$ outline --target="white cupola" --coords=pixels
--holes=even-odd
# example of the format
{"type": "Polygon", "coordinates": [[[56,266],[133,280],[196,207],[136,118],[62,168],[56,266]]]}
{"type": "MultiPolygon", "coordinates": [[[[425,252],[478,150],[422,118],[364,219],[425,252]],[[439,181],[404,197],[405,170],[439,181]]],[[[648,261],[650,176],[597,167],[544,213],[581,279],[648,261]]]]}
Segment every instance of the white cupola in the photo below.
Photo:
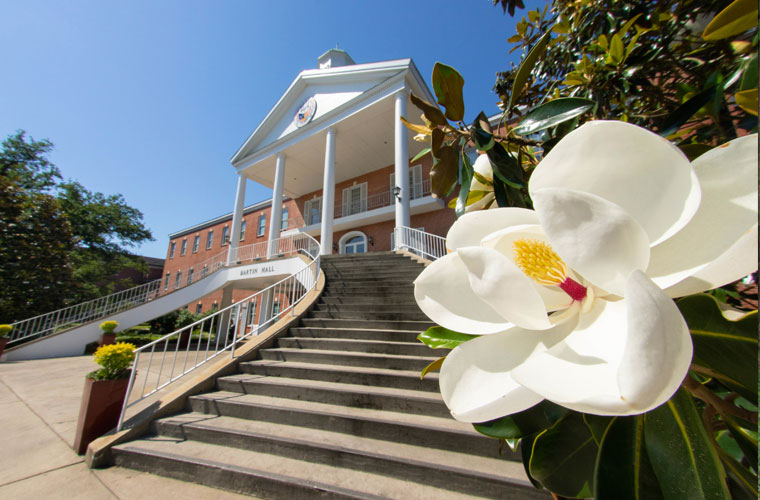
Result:
{"type": "Polygon", "coordinates": [[[355,65],[356,64],[352,58],[343,50],[336,47],[327,51],[318,58],[318,65],[319,69],[325,69],[343,66],[355,65]]]}

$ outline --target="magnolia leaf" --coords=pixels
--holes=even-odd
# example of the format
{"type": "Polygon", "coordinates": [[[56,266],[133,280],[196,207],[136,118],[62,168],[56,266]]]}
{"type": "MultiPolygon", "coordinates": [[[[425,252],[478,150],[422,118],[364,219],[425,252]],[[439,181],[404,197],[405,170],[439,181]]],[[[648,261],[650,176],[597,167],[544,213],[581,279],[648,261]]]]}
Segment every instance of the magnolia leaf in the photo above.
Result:
{"type": "Polygon", "coordinates": [[[430,147],[426,147],[411,159],[410,163],[413,163],[417,161],[428,154],[432,152],[430,147]]]}
{"type": "Polygon", "coordinates": [[[725,481],[725,472],[712,445],[690,394],[681,388],[668,402],[645,415],[644,433],[646,449],[659,484],[665,498],[687,498],[691,500],[717,500],[730,498],[725,481]]]}
{"type": "Polygon", "coordinates": [[[524,136],[552,127],[558,124],[581,115],[595,106],[595,101],[583,98],[575,97],[566,97],[552,100],[535,108],[528,113],[514,130],[516,134],[524,136]]]}
{"type": "Polygon", "coordinates": [[[644,445],[644,416],[632,416],[630,417],[617,417],[607,429],[601,443],[595,475],[595,492],[597,500],[658,500],[663,498],[661,491],[644,445]]]}
{"type": "Polygon", "coordinates": [[[756,52],[747,63],[743,69],[740,85],[740,91],[750,90],[758,88],[758,55],[756,52]]]}
{"type": "Polygon", "coordinates": [[[690,98],[676,109],[664,122],[661,127],[660,135],[664,137],[670,136],[676,132],[699,110],[713,100],[716,94],[716,86],[711,86],[690,98]]]}
{"type": "Polygon", "coordinates": [[[691,144],[679,144],[678,146],[681,150],[687,157],[691,161],[692,161],[713,148],[711,146],[704,144],[699,144],[693,143],[691,144]]]}
{"type": "Polygon", "coordinates": [[[750,90],[746,90],[736,93],[734,97],[737,105],[745,111],[755,116],[758,116],[758,89],[755,88],[750,90]]]}
{"type": "Polygon", "coordinates": [[[482,184],[486,186],[492,186],[493,182],[487,178],[476,171],[473,170],[473,175],[476,180],[482,184]]]}
{"type": "Polygon", "coordinates": [[[442,356],[444,357],[439,358],[432,362],[423,369],[421,373],[420,377],[421,381],[427,373],[434,371],[439,371],[443,363],[447,356],[442,356]]]}
{"type": "Polygon", "coordinates": [[[537,489],[543,489],[543,487],[531,474],[529,469],[530,459],[532,453],[533,445],[538,434],[534,434],[525,437],[520,440],[521,452],[521,457],[525,473],[532,485],[537,489]]]}
{"type": "Polygon", "coordinates": [[[434,158],[438,158],[440,150],[444,143],[445,137],[445,133],[440,129],[436,128],[432,130],[431,139],[431,151],[434,158]]]}
{"type": "Polygon", "coordinates": [[[423,111],[425,118],[433,124],[443,126],[448,125],[448,122],[439,108],[435,105],[423,99],[422,99],[411,93],[410,98],[413,104],[423,111]]]}
{"type": "Polygon", "coordinates": [[[428,329],[418,335],[417,339],[432,349],[443,348],[452,349],[465,342],[473,339],[478,336],[466,334],[453,331],[440,326],[435,326],[428,329]]]}
{"type": "Polygon", "coordinates": [[[488,118],[482,110],[477,116],[473,124],[474,126],[477,125],[477,127],[490,134],[494,133],[488,118]]]}
{"type": "Polygon", "coordinates": [[[758,470],[758,452],[757,433],[754,431],[750,431],[741,426],[733,417],[726,415],[721,416],[728,427],[728,430],[733,438],[753,469],[758,470]]]}
{"type": "Polygon", "coordinates": [[[489,437],[508,439],[518,439],[544,430],[552,426],[570,411],[547,400],[545,400],[526,410],[486,422],[473,424],[475,430],[489,437]]]}
{"type": "Polygon", "coordinates": [[[705,29],[702,35],[703,39],[707,41],[715,41],[734,36],[742,33],[758,25],[758,4],[756,0],[735,0],[715,16],[705,29]]]}
{"type": "Polygon", "coordinates": [[[614,420],[614,417],[594,415],[590,414],[583,414],[583,420],[591,432],[592,436],[598,445],[600,445],[605,434],[614,420]]]}
{"type": "Polygon", "coordinates": [[[514,188],[519,189],[524,186],[524,173],[522,169],[517,163],[515,159],[509,154],[501,143],[496,143],[487,153],[489,159],[495,176],[502,180],[506,184],[514,188]]]}
{"type": "Polygon", "coordinates": [[[433,131],[428,127],[423,125],[415,124],[408,122],[403,116],[399,118],[403,124],[408,128],[416,132],[426,135],[430,135],[433,131]]]}
{"type": "Polygon", "coordinates": [[[728,388],[737,392],[756,405],[758,401],[757,392],[758,382],[757,359],[758,346],[757,329],[757,311],[750,312],[736,321],[729,320],[721,312],[718,301],[710,295],[698,294],[679,299],[677,304],[690,330],[694,347],[694,363],[709,368],[718,374],[718,379],[728,388]]]}
{"type": "Polygon", "coordinates": [[[606,63],[616,66],[620,64],[623,60],[625,49],[624,45],[621,38],[618,34],[613,34],[610,40],[610,44],[606,61],[606,63]]]}
{"type": "Polygon", "coordinates": [[[640,13],[639,13],[625,23],[622,27],[617,33],[618,36],[622,39],[627,33],[627,32],[630,28],[642,14],[640,13]]]}
{"type": "Polygon", "coordinates": [[[756,500],[758,496],[757,482],[758,478],[733,458],[724,451],[719,449],[718,452],[727,474],[728,485],[732,500],[756,500]]]}
{"type": "Polygon", "coordinates": [[[534,442],[529,464],[530,474],[546,488],[557,495],[575,498],[594,497],[594,474],[599,449],[589,429],[583,421],[582,414],[573,412],[556,423],[553,427],[539,434],[534,442]]]}
{"type": "Polygon", "coordinates": [[[470,162],[468,155],[463,151],[461,155],[462,160],[460,174],[460,187],[455,210],[457,217],[461,217],[465,212],[474,170],[470,162]]]}
{"type": "Polygon", "coordinates": [[[445,116],[449,119],[456,122],[462,120],[464,116],[464,104],[462,91],[464,83],[463,77],[453,68],[439,62],[436,62],[433,69],[432,77],[433,89],[438,99],[438,103],[446,108],[445,116]]]}
{"type": "Polygon", "coordinates": [[[458,168],[458,154],[456,148],[450,145],[440,147],[437,153],[435,161],[430,173],[431,183],[431,194],[435,197],[443,198],[449,195],[457,180],[458,168]]]}
{"type": "Polygon", "coordinates": [[[508,104],[506,109],[509,110],[515,106],[524,88],[537,61],[543,54],[550,39],[551,31],[550,29],[539,39],[520,65],[515,74],[508,104]]]}

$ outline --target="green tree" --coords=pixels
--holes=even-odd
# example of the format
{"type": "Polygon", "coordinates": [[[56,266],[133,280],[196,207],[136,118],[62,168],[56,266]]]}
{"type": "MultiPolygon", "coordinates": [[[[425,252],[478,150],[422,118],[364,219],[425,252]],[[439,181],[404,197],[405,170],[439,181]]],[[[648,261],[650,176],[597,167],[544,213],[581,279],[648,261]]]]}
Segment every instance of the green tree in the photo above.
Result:
{"type": "Polygon", "coordinates": [[[0,154],[0,303],[5,318],[18,320],[112,292],[116,286],[128,284],[114,282],[114,276],[121,270],[131,268],[145,271],[146,265],[143,260],[129,253],[127,248],[153,238],[150,231],[142,225],[142,212],[128,205],[121,195],[107,195],[91,192],[76,181],[61,182],[61,172],[46,158],[53,146],[49,140],[36,141],[27,137],[23,130],[3,140],[0,154]]]}

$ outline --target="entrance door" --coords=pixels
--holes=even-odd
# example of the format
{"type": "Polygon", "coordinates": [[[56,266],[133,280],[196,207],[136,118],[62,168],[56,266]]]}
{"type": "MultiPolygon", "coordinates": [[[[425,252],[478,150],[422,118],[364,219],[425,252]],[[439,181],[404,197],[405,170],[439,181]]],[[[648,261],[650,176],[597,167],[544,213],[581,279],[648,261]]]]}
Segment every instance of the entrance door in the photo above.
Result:
{"type": "Polygon", "coordinates": [[[355,236],[345,242],[344,247],[344,254],[366,253],[366,246],[365,239],[361,236],[355,236]]]}

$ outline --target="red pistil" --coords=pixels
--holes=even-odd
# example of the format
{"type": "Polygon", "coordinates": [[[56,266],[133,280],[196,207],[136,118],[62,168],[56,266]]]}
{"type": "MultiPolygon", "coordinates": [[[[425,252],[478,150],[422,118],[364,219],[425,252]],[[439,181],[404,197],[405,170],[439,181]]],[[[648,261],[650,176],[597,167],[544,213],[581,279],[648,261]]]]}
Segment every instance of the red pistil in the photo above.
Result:
{"type": "Polygon", "coordinates": [[[575,301],[582,301],[587,295],[587,288],[572,279],[568,277],[562,282],[558,286],[564,291],[575,301]]]}

